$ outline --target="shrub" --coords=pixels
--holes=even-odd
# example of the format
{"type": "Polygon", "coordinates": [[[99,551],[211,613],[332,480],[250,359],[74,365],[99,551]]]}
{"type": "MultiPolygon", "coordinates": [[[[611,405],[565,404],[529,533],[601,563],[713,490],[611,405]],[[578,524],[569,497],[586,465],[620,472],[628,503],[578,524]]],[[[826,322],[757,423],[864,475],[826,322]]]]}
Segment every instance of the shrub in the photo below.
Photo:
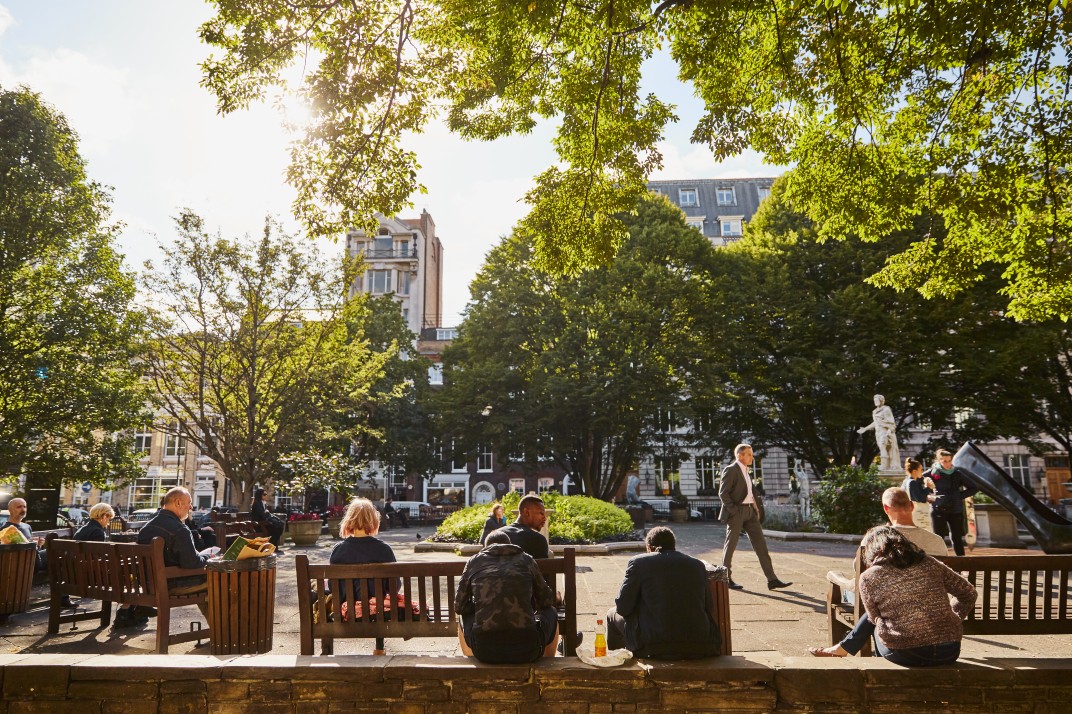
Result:
{"type": "MultiPolygon", "coordinates": [[[[549,531],[552,543],[559,544],[591,543],[605,541],[609,539],[632,539],[633,523],[628,513],[614,505],[597,499],[583,496],[563,496],[554,492],[542,494],[545,505],[556,512],[550,517],[549,531]]],[[[491,504],[480,504],[463,509],[448,516],[437,530],[435,540],[448,541],[477,542],[491,509],[491,504]]],[[[506,494],[502,501],[509,520],[510,511],[516,510],[521,497],[517,493],[506,494]]]]}
{"type": "Polygon", "coordinates": [[[812,520],[823,530],[834,533],[863,534],[870,528],[885,521],[881,503],[881,495],[888,484],[879,477],[877,465],[873,465],[867,469],[859,467],[843,466],[831,468],[825,473],[817,491],[812,495],[811,504],[812,520]]]}

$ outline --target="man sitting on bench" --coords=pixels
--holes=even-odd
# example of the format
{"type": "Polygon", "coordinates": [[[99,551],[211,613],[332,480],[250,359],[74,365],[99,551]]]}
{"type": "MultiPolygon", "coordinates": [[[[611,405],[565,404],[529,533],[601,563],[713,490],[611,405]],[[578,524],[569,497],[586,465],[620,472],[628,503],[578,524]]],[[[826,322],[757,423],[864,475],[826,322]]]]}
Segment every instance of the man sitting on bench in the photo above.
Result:
{"type": "Polygon", "coordinates": [[[456,611],[461,617],[459,640],[462,653],[486,663],[532,663],[544,656],[554,656],[557,644],[557,612],[554,606],[554,593],[545,581],[533,558],[511,543],[508,535],[499,530],[488,535],[485,547],[468,561],[461,576],[455,602],[456,611]]]}
{"type": "MultiPolygon", "coordinates": [[[[192,509],[192,498],[190,492],[182,487],[174,487],[165,494],[162,500],[162,507],[153,518],[148,521],[138,533],[137,544],[151,544],[156,536],[164,539],[164,561],[166,566],[177,566],[185,569],[204,568],[209,558],[196,550],[192,532],[185,526],[184,521],[192,509]]],[[[194,593],[207,590],[206,576],[201,575],[168,579],[168,592],[177,595],[194,593]]],[[[199,604],[203,614],[207,617],[206,607],[199,604]]]]}
{"type": "Polygon", "coordinates": [[[398,510],[393,506],[392,499],[388,498],[385,502],[384,507],[384,513],[387,517],[390,525],[395,526],[397,522],[401,522],[402,528],[409,528],[407,509],[398,510]]]}

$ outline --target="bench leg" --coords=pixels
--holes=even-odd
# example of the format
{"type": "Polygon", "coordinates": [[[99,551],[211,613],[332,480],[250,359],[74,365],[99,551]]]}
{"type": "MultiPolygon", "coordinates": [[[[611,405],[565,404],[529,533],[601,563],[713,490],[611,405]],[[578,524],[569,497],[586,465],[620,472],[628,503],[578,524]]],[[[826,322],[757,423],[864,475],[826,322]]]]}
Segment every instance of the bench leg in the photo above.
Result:
{"type": "Polygon", "coordinates": [[[62,595],[54,589],[50,594],[48,634],[58,634],[59,630],[59,624],[60,612],[62,608],[62,595]]]}
{"type": "Polygon", "coordinates": [[[101,604],[101,613],[100,624],[101,628],[107,628],[111,621],[112,611],[112,601],[104,600],[101,604]]]}
{"type": "Polygon", "coordinates": [[[329,655],[333,654],[333,638],[323,638],[322,641],[321,654],[325,655],[329,655]]]}
{"type": "Polygon", "coordinates": [[[157,625],[156,650],[158,654],[168,654],[170,626],[170,608],[158,606],[157,625]]]}

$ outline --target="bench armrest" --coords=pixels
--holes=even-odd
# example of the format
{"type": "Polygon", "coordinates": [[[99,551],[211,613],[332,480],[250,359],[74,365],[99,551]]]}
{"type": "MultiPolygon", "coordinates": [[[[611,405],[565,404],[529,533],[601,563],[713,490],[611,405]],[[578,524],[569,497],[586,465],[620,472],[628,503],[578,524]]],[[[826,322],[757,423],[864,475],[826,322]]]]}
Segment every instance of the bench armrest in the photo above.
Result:
{"type": "Polygon", "coordinates": [[[164,574],[165,578],[170,579],[181,577],[185,577],[202,575],[206,575],[206,568],[193,568],[187,569],[176,566],[169,566],[164,568],[164,574]]]}
{"type": "Polygon", "coordinates": [[[827,571],[826,578],[830,583],[839,587],[844,591],[854,592],[855,588],[855,581],[853,578],[849,578],[837,571],[827,571]]]}

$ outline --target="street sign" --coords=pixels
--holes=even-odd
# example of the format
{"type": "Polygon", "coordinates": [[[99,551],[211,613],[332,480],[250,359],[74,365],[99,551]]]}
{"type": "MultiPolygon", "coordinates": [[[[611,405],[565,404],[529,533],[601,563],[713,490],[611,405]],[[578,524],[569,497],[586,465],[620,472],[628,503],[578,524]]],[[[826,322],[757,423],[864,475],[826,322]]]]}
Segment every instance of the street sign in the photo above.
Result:
{"type": "Polygon", "coordinates": [[[89,482],[84,482],[81,487],[83,493],[87,493],[88,495],[92,489],[92,484],[89,482]]]}

